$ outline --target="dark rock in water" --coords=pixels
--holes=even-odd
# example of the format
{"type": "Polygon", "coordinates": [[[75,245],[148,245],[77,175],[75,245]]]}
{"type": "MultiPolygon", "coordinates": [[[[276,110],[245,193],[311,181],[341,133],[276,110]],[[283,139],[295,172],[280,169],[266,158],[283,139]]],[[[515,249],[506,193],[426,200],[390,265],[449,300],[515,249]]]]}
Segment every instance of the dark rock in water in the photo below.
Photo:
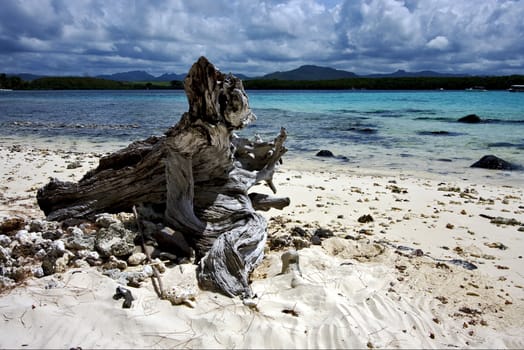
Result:
{"type": "Polygon", "coordinates": [[[487,147],[492,148],[498,147],[505,148],[515,148],[520,150],[524,150],[524,143],[519,143],[501,142],[496,142],[494,143],[489,143],[488,142],[487,147]]]}
{"type": "Polygon", "coordinates": [[[418,132],[418,135],[425,136],[459,136],[463,134],[456,132],[445,131],[443,130],[437,130],[439,131],[422,131],[418,132]]]}
{"type": "Polygon", "coordinates": [[[471,167],[476,168],[494,169],[499,170],[514,170],[518,168],[517,166],[510,163],[504,160],[493,155],[485,155],[478,161],[471,165],[471,167]]]}
{"type": "Polygon", "coordinates": [[[334,155],[331,151],[327,150],[320,150],[316,155],[316,156],[321,157],[334,157],[334,155]]]}
{"type": "Polygon", "coordinates": [[[320,150],[316,155],[317,157],[334,158],[338,159],[345,162],[349,162],[349,158],[345,156],[340,155],[336,156],[330,151],[328,150],[320,150]]]}
{"type": "Polygon", "coordinates": [[[372,128],[362,128],[352,127],[346,130],[348,131],[352,131],[363,134],[373,134],[377,133],[377,130],[372,128]]]}
{"type": "Polygon", "coordinates": [[[508,147],[508,148],[512,147],[516,147],[517,145],[507,142],[494,142],[496,143],[491,143],[487,144],[487,147],[491,148],[494,147],[508,147]]]}
{"type": "Polygon", "coordinates": [[[475,114],[470,114],[468,115],[463,117],[459,119],[458,118],[458,122],[465,123],[481,123],[482,121],[480,117],[475,114]]]}

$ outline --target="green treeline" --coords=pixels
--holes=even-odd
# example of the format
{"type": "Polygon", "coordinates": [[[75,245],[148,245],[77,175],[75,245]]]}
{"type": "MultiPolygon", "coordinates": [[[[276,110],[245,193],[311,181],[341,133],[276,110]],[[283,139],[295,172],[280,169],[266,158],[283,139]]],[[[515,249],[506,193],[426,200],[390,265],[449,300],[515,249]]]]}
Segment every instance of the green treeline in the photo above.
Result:
{"type": "MultiPolygon", "coordinates": [[[[353,89],[378,90],[436,90],[440,89],[451,90],[462,90],[477,86],[481,86],[488,90],[506,90],[512,85],[524,85],[524,75],[512,75],[510,76],[497,76],[481,77],[477,76],[467,77],[437,77],[381,78],[352,78],[332,80],[296,81],[265,79],[247,79],[243,81],[244,88],[254,90],[258,89],[309,90],[349,90],[353,89]]],[[[7,89],[40,89],[44,90],[81,89],[114,89],[118,90],[131,89],[183,89],[183,82],[174,80],[170,82],[123,82],[97,78],[85,77],[44,77],[30,81],[24,81],[18,77],[14,76],[9,77],[4,74],[0,74],[0,88],[7,89]]]]}
{"type": "Polygon", "coordinates": [[[45,77],[43,78],[35,79],[29,83],[29,89],[53,89],[57,90],[78,89],[120,89],[124,88],[123,84],[120,82],[102,79],[86,77],[45,77]]]}
{"type": "Polygon", "coordinates": [[[262,79],[245,80],[243,83],[246,89],[289,89],[340,90],[354,89],[379,90],[435,90],[439,89],[452,90],[462,90],[476,86],[481,86],[489,90],[507,90],[511,85],[520,84],[524,84],[524,75],[512,75],[510,76],[484,77],[420,77],[398,78],[353,78],[333,80],[303,81],[268,80],[262,79]]]}
{"type": "Polygon", "coordinates": [[[182,89],[184,84],[180,81],[164,82],[123,82],[105,79],[88,77],[44,77],[36,79],[32,81],[23,81],[20,77],[14,76],[9,77],[3,73],[0,76],[0,88],[5,89],[45,90],[89,90],[87,89],[102,90],[151,89],[182,89]]]}
{"type": "Polygon", "coordinates": [[[2,73],[1,75],[0,73],[0,88],[3,89],[21,89],[26,87],[28,83],[23,81],[20,77],[16,76],[12,76],[8,77],[6,74],[2,73]]]}

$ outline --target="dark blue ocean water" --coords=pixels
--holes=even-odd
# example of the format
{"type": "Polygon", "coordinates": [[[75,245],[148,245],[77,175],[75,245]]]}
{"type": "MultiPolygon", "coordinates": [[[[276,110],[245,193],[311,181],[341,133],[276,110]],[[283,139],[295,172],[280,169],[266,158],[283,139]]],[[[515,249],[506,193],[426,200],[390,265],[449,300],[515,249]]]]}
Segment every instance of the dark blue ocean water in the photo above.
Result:
{"type": "MultiPolygon", "coordinates": [[[[258,117],[257,121],[238,133],[243,136],[261,135],[265,139],[274,138],[282,125],[288,130],[288,157],[292,159],[315,159],[315,153],[321,149],[328,149],[341,157],[340,163],[347,163],[348,167],[419,170],[437,173],[447,173],[466,168],[485,154],[494,154],[516,164],[524,165],[524,94],[504,91],[472,92],[466,91],[248,91],[251,108],[258,117]],[[456,120],[472,112],[478,115],[485,121],[479,124],[461,124],[456,120]]],[[[184,91],[150,91],[16,91],[0,93],[0,143],[11,143],[26,139],[37,145],[46,144],[52,145],[70,140],[97,148],[123,146],[132,141],[163,133],[167,128],[176,123],[188,107],[184,91]]]]}

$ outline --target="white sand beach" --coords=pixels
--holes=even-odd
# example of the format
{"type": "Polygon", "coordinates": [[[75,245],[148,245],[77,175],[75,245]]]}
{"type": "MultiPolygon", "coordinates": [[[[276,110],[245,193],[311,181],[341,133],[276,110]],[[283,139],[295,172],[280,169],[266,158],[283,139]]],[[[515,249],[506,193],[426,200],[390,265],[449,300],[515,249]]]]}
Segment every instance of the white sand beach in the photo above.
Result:
{"type": "MultiPolygon", "coordinates": [[[[252,275],[252,288],[258,297],[247,301],[197,289],[194,264],[189,263],[168,267],[162,275],[165,288],[192,289],[196,294],[192,305],[174,305],[157,297],[149,280],[139,288],[129,287],[135,299],[130,309],[122,309],[122,300],[112,299],[118,283],[93,267],[70,268],[64,272],[40,278],[32,277],[0,294],[0,348],[376,348],[524,348],[524,231],[524,184],[514,182],[509,185],[443,177],[438,179],[418,174],[372,173],[365,170],[349,171],[326,162],[314,167],[285,163],[274,177],[278,195],[290,197],[291,205],[281,211],[272,209],[264,214],[269,221],[269,236],[265,259],[252,275]],[[282,274],[281,256],[289,247],[279,248],[279,242],[300,241],[297,227],[311,234],[319,228],[333,233],[318,244],[299,249],[300,270],[282,274]],[[491,223],[491,218],[500,218],[517,220],[520,224],[491,223]],[[477,269],[468,270],[464,262],[473,264],[477,269]]],[[[96,166],[99,155],[81,150],[74,152],[38,149],[13,145],[0,145],[0,220],[7,217],[44,218],[36,203],[35,192],[52,177],[77,182],[86,171],[96,166]]],[[[269,188],[259,185],[253,191],[269,193],[269,188]]]]}

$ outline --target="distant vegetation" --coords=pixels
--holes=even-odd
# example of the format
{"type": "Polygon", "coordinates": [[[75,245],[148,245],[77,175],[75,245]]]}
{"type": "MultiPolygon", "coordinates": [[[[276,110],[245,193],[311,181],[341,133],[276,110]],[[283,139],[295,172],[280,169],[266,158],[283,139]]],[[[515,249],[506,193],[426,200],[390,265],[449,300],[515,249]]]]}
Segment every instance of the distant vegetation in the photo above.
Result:
{"type": "Polygon", "coordinates": [[[259,79],[247,80],[243,82],[246,89],[293,89],[338,90],[359,89],[374,90],[434,90],[438,89],[453,90],[462,90],[476,86],[481,86],[489,90],[504,90],[515,84],[524,84],[524,75],[513,75],[511,76],[487,77],[434,77],[368,78],[359,77],[355,78],[331,80],[318,80],[300,81],[278,80],[259,79]]]}
{"type": "Polygon", "coordinates": [[[43,78],[36,79],[29,83],[29,89],[49,89],[53,90],[84,89],[121,89],[125,88],[124,84],[120,82],[96,78],[84,77],[45,77],[43,78]]]}
{"type": "Polygon", "coordinates": [[[5,89],[18,89],[41,90],[87,90],[91,89],[102,90],[148,89],[182,89],[183,85],[181,81],[162,82],[124,82],[99,78],[85,77],[44,77],[28,81],[23,81],[20,77],[14,76],[8,76],[5,74],[0,74],[0,88],[5,89]]]}
{"type": "Polygon", "coordinates": [[[6,74],[2,73],[1,75],[0,73],[0,88],[3,89],[21,89],[26,87],[28,82],[24,82],[20,77],[16,76],[9,76],[9,78],[6,74]]]}
{"type": "MultiPolygon", "coordinates": [[[[481,86],[488,90],[507,90],[511,85],[520,84],[524,85],[524,75],[511,75],[511,76],[483,77],[476,76],[458,77],[381,77],[377,78],[367,77],[354,77],[341,79],[323,80],[291,80],[269,79],[249,79],[243,81],[245,88],[254,90],[259,89],[309,90],[349,90],[353,89],[360,90],[435,90],[439,89],[450,90],[462,90],[476,86],[481,86]]],[[[179,80],[165,81],[142,81],[128,82],[88,77],[44,77],[29,81],[24,81],[19,77],[0,74],[0,88],[7,89],[40,89],[44,90],[71,89],[115,89],[119,90],[128,89],[183,89],[183,82],[179,80]]]]}

